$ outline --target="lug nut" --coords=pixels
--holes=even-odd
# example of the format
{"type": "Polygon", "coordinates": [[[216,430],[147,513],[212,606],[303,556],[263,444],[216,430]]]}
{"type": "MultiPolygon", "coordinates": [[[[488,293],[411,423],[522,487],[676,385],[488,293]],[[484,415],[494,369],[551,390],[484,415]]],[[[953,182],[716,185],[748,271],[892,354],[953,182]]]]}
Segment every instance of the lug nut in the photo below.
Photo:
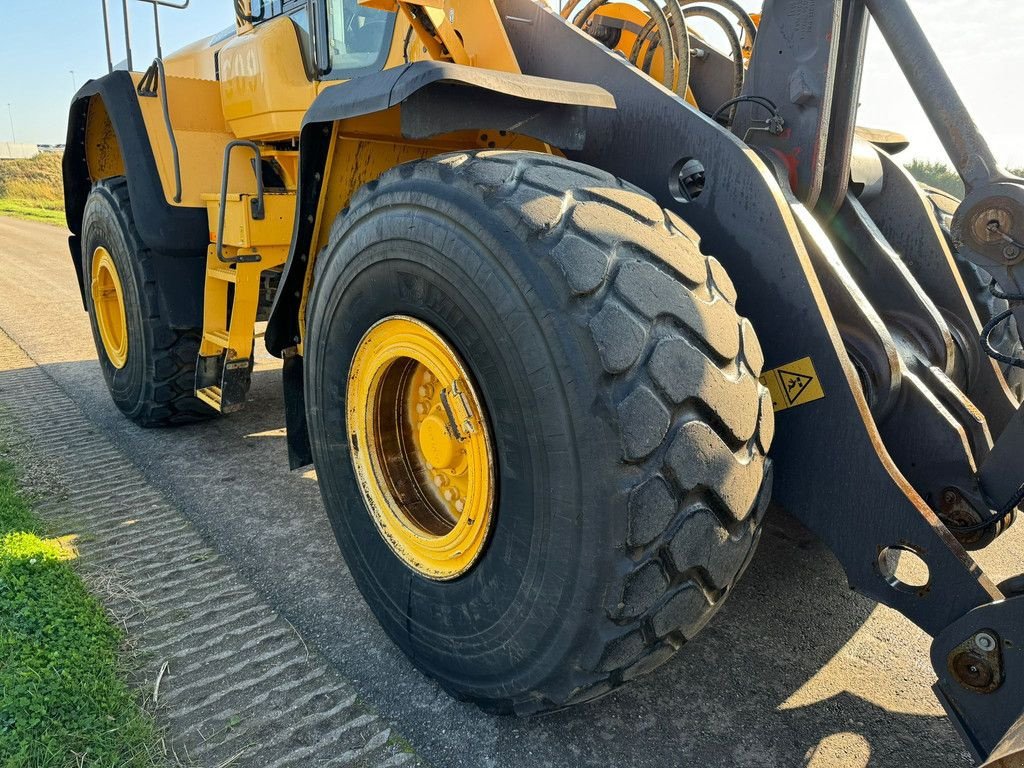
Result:
{"type": "Polygon", "coordinates": [[[455,508],[459,513],[463,512],[465,508],[465,504],[464,500],[460,499],[455,502],[455,508]]]}

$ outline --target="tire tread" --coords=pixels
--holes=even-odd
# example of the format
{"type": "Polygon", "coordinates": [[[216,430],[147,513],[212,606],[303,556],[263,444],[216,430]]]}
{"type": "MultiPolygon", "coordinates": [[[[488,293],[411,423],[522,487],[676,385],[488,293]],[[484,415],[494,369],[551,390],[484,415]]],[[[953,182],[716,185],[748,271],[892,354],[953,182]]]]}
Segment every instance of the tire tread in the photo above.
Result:
{"type": "Polygon", "coordinates": [[[201,329],[172,329],[161,316],[157,290],[157,278],[153,261],[157,255],[144,244],[134,222],[127,181],[123,176],[98,182],[92,193],[109,195],[109,201],[130,253],[135,260],[141,276],[142,321],[150,348],[151,364],[143,383],[143,393],[134,412],[127,415],[142,427],[166,427],[206,421],[218,414],[195,396],[195,371],[201,339],[201,329]]]}
{"type": "MultiPolygon", "coordinates": [[[[650,195],[604,172],[556,157],[527,152],[485,151],[448,154],[398,166],[356,192],[349,206],[355,211],[391,180],[423,179],[472,192],[518,235],[564,291],[565,306],[591,340],[603,366],[600,385],[608,415],[616,421],[622,442],[621,476],[633,484],[621,548],[621,573],[608,593],[600,647],[590,667],[564,671],[571,678],[511,699],[477,702],[488,711],[523,714],[556,709],[604,695],[622,683],[663,663],[707,622],[736,583],[754,553],[770,491],[770,463],[766,456],[774,427],[770,398],[758,379],[764,359],[750,323],[735,312],[736,291],[719,261],[700,252],[698,235],[679,217],[662,209],[650,195]],[[667,379],[664,359],[654,371],[653,354],[663,344],[675,349],[677,365],[698,385],[694,393],[682,398],[667,379]],[[687,464],[672,447],[691,441],[700,437],[700,455],[687,464]]],[[[336,220],[329,242],[336,243],[347,227],[345,212],[336,220]]]]}

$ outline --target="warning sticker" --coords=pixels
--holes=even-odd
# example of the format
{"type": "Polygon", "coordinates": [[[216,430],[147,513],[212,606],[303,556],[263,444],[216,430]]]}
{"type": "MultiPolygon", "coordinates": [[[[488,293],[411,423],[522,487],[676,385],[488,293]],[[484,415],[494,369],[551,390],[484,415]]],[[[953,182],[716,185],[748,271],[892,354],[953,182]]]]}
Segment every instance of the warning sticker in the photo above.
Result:
{"type": "Polygon", "coordinates": [[[808,357],[763,373],[760,380],[768,389],[772,398],[774,411],[778,412],[824,398],[825,394],[810,357],[808,357]]]}

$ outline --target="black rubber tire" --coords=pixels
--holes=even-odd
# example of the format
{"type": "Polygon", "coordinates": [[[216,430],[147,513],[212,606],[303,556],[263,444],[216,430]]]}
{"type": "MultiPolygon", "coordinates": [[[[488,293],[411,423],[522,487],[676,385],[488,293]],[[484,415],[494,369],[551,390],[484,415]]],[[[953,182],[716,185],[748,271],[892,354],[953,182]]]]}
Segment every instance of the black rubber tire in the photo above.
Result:
{"type": "MultiPolygon", "coordinates": [[[[972,301],[983,325],[1009,308],[1008,302],[995,296],[990,289],[991,276],[981,268],[960,256],[953,245],[950,229],[950,219],[961,202],[957,198],[941,190],[925,186],[925,190],[932,205],[937,221],[946,238],[972,301]]],[[[995,348],[1008,355],[1024,359],[1024,348],[1015,323],[1011,321],[1000,324],[993,333],[992,341],[995,348]]],[[[1024,369],[1004,364],[1000,366],[1009,387],[1019,402],[1024,402],[1024,369]]]]}
{"type": "Polygon", "coordinates": [[[114,403],[131,420],[143,427],[159,427],[191,423],[211,418],[218,413],[194,396],[195,374],[202,329],[172,329],[162,317],[156,291],[156,276],[152,262],[156,255],[144,246],[134,224],[126,180],[120,177],[99,182],[93,188],[86,203],[82,225],[82,265],[87,304],[95,343],[103,373],[114,403]],[[121,280],[128,326],[128,352],[126,365],[120,370],[111,363],[99,335],[91,292],[89,288],[93,254],[99,246],[105,247],[111,255],[121,280]]]}
{"type": "Polygon", "coordinates": [[[534,713],[592,699],[662,663],[703,626],[730,592],[754,551],[770,489],[767,453],[774,426],[770,397],[758,381],[763,359],[753,327],[735,313],[735,290],[720,263],[701,254],[694,232],[645,193],[599,170],[547,155],[494,151],[443,156],[396,167],[360,190],[336,222],[318,262],[306,340],[306,403],[315,464],[330,521],[354,579],[387,633],[417,665],[452,694],[498,713],[534,713]],[[393,314],[412,315],[436,329],[454,346],[472,373],[497,443],[498,509],[488,548],[467,575],[445,583],[424,579],[405,566],[379,535],[363,503],[350,460],[344,412],[347,375],[355,348],[371,324],[393,314]]]}

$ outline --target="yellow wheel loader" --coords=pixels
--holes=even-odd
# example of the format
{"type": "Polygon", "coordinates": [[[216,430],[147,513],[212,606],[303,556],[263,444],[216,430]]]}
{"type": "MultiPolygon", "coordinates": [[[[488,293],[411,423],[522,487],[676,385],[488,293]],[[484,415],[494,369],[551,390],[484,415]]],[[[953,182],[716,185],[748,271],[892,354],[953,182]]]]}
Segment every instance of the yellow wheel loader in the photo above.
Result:
{"type": "MultiPolygon", "coordinates": [[[[666,661],[712,618],[748,566],[771,498],[833,549],[854,588],[903,614],[931,635],[936,694],[977,759],[1018,766],[1024,738],[1024,585],[1019,577],[997,586],[969,556],[1008,529],[1023,499],[1024,413],[1017,398],[1024,306],[1024,183],[998,166],[904,0],[767,0],[756,17],[732,0],[569,1],[561,12],[538,0],[235,0],[236,26],[143,67],[113,67],[108,26],[108,74],[84,85],[71,104],[64,174],[71,251],[111,395],[125,415],[145,427],[192,422],[243,408],[252,373],[257,323],[265,320],[266,349],[281,359],[291,465],[315,466],[327,512],[354,580],[390,638],[447,691],[495,713],[536,714],[596,698],[666,661]],[[967,198],[940,206],[893,157],[906,139],[856,124],[867,31],[876,22],[966,184],[967,198]]],[[[188,1],[143,0],[151,5],[159,47],[159,8],[188,1]]]]}

